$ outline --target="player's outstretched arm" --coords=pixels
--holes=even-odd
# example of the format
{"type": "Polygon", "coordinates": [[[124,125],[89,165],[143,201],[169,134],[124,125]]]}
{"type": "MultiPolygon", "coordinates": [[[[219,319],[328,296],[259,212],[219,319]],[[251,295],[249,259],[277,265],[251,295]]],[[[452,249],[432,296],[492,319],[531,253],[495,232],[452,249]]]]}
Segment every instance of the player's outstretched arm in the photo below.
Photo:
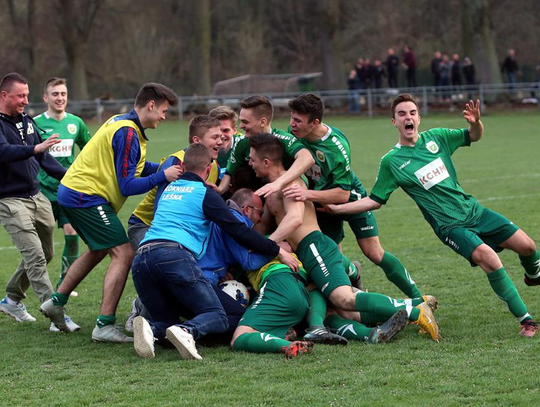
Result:
{"type": "Polygon", "coordinates": [[[362,213],[367,211],[379,209],[382,205],[368,197],[363,198],[363,199],[353,202],[342,204],[331,204],[325,205],[322,210],[328,212],[332,214],[351,214],[362,213]]]}
{"type": "Polygon", "coordinates": [[[293,184],[283,189],[283,193],[284,197],[293,199],[297,201],[304,201],[308,200],[313,202],[317,202],[323,204],[335,204],[346,203],[349,199],[350,195],[350,191],[343,190],[342,188],[334,188],[327,190],[310,190],[303,188],[297,184],[293,184]]]}
{"type": "Polygon", "coordinates": [[[471,142],[475,142],[480,140],[483,136],[484,128],[483,124],[480,119],[481,115],[480,110],[480,100],[477,99],[475,103],[472,99],[465,105],[465,109],[463,113],[465,119],[469,124],[469,133],[471,142]]]}
{"type": "Polygon", "coordinates": [[[296,153],[294,162],[289,169],[276,180],[265,185],[256,191],[255,194],[266,197],[271,194],[281,190],[286,185],[298,178],[308,170],[315,162],[310,152],[305,147],[296,153]]]}

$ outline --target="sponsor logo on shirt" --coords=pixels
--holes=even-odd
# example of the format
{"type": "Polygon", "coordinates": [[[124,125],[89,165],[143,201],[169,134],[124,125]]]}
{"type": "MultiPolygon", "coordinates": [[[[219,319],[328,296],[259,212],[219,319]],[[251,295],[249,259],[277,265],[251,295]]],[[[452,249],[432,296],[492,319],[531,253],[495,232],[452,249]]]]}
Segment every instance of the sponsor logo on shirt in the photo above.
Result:
{"type": "Polygon", "coordinates": [[[439,147],[435,141],[429,141],[426,145],[427,150],[434,154],[438,152],[439,151],[439,147]]]}
{"type": "Polygon", "coordinates": [[[70,134],[75,135],[77,132],[77,127],[76,125],[71,123],[67,125],[67,129],[70,134]]]}
{"type": "Polygon", "coordinates": [[[322,176],[322,171],[320,167],[318,165],[314,164],[306,173],[306,175],[314,181],[319,181],[322,176]]]}
{"type": "Polygon", "coordinates": [[[414,173],[417,178],[423,187],[427,190],[441,182],[446,179],[450,176],[446,167],[441,158],[437,158],[437,159],[426,165],[414,173]]]}
{"type": "Polygon", "coordinates": [[[62,139],[59,143],[52,146],[49,150],[49,152],[52,156],[57,157],[70,157],[72,154],[73,150],[74,140],[72,139],[62,139]]]}

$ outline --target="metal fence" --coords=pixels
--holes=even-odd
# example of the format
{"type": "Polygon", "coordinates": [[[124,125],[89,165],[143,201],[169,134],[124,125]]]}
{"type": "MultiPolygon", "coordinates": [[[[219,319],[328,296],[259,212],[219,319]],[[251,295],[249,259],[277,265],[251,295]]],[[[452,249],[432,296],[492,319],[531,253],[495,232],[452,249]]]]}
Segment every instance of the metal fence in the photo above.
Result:
{"type": "MultiPolygon", "coordinates": [[[[500,108],[505,109],[526,108],[540,110],[540,101],[539,83],[517,83],[515,84],[483,84],[467,86],[459,86],[437,87],[429,86],[410,88],[392,88],[325,91],[314,91],[324,100],[327,110],[332,113],[372,117],[379,114],[388,114],[388,109],[393,99],[400,93],[411,93],[421,108],[422,116],[434,111],[446,111],[461,108],[468,99],[480,99],[483,110],[500,108]]],[[[170,115],[180,120],[194,114],[203,114],[220,105],[228,105],[238,110],[240,101],[250,95],[244,94],[231,94],[233,95],[180,96],[178,106],[169,108],[170,115]]],[[[74,114],[101,123],[113,114],[130,111],[134,103],[134,99],[112,100],[97,100],[91,101],[70,101],[68,110],[74,114]]],[[[261,93],[271,100],[277,113],[281,111],[288,112],[287,105],[289,100],[297,96],[300,92],[288,92],[284,93],[261,93]]],[[[45,103],[33,103],[26,109],[29,114],[36,115],[47,109],[45,103]]]]}

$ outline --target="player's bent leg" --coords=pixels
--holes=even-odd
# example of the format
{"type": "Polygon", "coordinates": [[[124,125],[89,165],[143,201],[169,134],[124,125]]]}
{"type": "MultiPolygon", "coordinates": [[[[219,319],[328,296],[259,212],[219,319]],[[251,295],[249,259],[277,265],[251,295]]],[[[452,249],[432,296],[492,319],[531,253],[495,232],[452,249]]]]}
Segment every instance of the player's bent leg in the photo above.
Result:
{"type": "Polygon", "coordinates": [[[372,236],[374,237],[362,238],[357,240],[359,246],[366,257],[383,270],[388,280],[392,282],[397,287],[406,295],[411,298],[421,297],[421,293],[409,273],[399,259],[390,253],[385,251],[382,247],[378,236],[372,236]]]}
{"type": "Polygon", "coordinates": [[[304,341],[297,341],[291,342],[263,332],[259,332],[247,326],[239,326],[231,344],[233,351],[243,351],[257,353],[283,353],[288,358],[298,357],[302,354],[309,353],[313,347],[313,343],[304,341]]]}
{"type": "Polygon", "coordinates": [[[108,252],[112,258],[104,280],[103,295],[103,300],[101,308],[101,315],[114,315],[119,301],[124,289],[134,255],[135,254],[130,243],[125,243],[125,244],[108,249],[108,252]]]}
{"type": "Polygon", "coordinates": [[[525,284],[529,286],[535,286],[540,285],[540,253],[537,249],[536,245],[532,239],[524,232],[520,229],[504,242],[500,246],[511,250],[515,252],[519,255],[520,262],[525,270],[524,279],[525,284]]]}
{"type": "Polygon", "coordinates": [[[310,305],[308,315],[308,323],[309,327],[306,331],[306,333],[303,338],[304,340],[318,344],[341,345],[345,345],[349,342],[344,337],[331,332],[324,324],[324,320],[326,315],[327,307],[326,299],[318,289],[314,289],[309,292],[309,301],[310,305]]]}
{"type": "Polygon", "coordinates": [[[507,304],[509,310],[518,320],[522,326],[522,336],[528,336],[530,323],[536,324],[532,319],[525,304],[521,298],[515,286],[509,277],[498,256],[488,245],[482,244],[474,249],[471,255],[471,261],[480,266],[486,272],[490,284],[493,290],[499,298],[507,304]]]}

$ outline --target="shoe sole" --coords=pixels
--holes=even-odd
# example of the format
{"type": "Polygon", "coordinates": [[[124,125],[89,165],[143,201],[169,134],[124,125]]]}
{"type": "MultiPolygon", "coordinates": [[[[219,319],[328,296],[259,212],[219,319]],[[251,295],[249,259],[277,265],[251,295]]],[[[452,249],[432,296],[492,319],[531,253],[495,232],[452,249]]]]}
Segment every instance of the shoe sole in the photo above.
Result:
{"type": "Polygon", "coordinates": [[[52,317],[47,313],[47,311],[40,307],[39,310],[44,316],[52,321],[59,330],[65,333],[71,333],[70,329],[67,326],[64,319],[62,324],[60,324],[54,321],[52,317]]]}
{"type": "Polygon", "coordinates": [[[328,338],[322,338],[318,337],[312,338],[308,336],[304,336],[302,340],[303,341],[310,342],[314,344],[338,345],[346,345],[348,344],[348,340],[346,338],[340,337],[338,335],[328,338]]]}
{"type": "Polygon", "coordinates": [[[186,342],[185,344],[184,339],[175,335],[174,331],[167,327],[166,333],[166,337],[176,348],[179,352],[182,358],[186,360],[199,360],[203,358],[197,353],[193,354],[188,348],[186,342]]]}
{"type": "Polygon", "coordinates": [[[13,319],[17,322],[21,323],[30,322],[35,322],[36,320],[36,319],[32,317],[34,319],[21,320],[23,319],[18,318],[11,314],[7,312],[2,309],[0,309],[0,313],[1,312],[9,317],[13,319]]]}
{"type": "Polygon", "coordinates": [[[408,323],[407,314],[404,310],[399,310],[388,320],[379,327],[378,339],[378,343],[384,343],[388,342],[398,333],[405,328],[408,323]]]}
{"type": "Polygon", "coordinates": [[[134,348],[136,352],[140,357],[147,358],[155,358],[154,340],[153,333],[151,338],[148,338],[147,329],[151,329],[148,323],[144,318],[139,316],[135,318],[133,322],[134,344],[134,348]]]}

